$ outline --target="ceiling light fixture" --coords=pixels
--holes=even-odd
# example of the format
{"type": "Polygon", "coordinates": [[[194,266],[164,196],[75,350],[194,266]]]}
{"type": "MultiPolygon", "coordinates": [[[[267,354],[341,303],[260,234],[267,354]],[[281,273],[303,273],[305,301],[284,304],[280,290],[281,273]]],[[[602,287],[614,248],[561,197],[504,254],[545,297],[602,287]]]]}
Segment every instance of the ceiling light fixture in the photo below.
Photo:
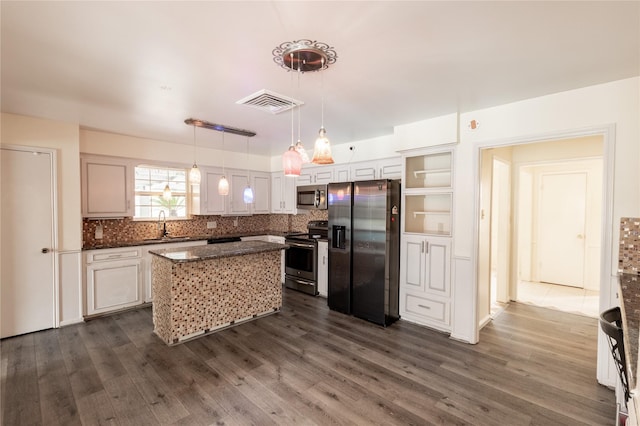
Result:
{"type": "Polygon", "coordinates": [[[239,135],[244,136],[252,137],[256,135],[256,133],[252,131],[233,127],[215,123],[213,123],[203,120],[188,118],[183,121],[187,124],[205,128],[222,132],[230,133],[239,135]]]}
{"type": "MultiPolygon", "coordinates": [[[[282,43],[273,50],[274,62],[289,71],[297,69],[299,73],[325,70],[337,61],[337,55],[334,49],[325,43],[304,39],[295,41],[282,43]]],[[[322,124],[319,131],[319,135],[315,143],[312,163],[319,164],[330,164],[334,163],[331,153],[330,141],[326,136],[326,130],[324,127],[324,80],[322,77],[322,124]]],[[[283,155],[283,162],[285,158],[283,155]]]]}
{"type": "Polygon", "coordinates": [[[223,163],[223,173],[218,183],[218,191],[219,195],[225,196],[228,195],[229,191],[229,183],[225,175],[224,149],[224,137],[225,133],[226,132],[222,131],[222,149],[223,153],[222,157],[223,163]]]}
{"type": "Polygon", "coordinates": [[[189,182],[192,184],[200,184],[201,180],[201,173],[197,166],[196,161],[196,127],[194,124],[193,126],[194,151],[194,160],[193,165],[189,173],[189,182]]]}

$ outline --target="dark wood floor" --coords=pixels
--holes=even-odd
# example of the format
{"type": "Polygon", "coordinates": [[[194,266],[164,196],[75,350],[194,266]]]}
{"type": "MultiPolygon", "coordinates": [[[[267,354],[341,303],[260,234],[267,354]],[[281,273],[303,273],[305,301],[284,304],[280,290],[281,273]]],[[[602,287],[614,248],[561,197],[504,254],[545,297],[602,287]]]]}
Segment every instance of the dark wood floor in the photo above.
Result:
{"type": "Polygon", "coordinates": [[[615,416],[613,392],[595,382],[597,320],[515,303],[482,331],[478,346],[456,342],[442,334],[401,321],[386,329],[328,310],[325,300],[287,290],[282,312],[170,348],[153,335],[150,308],[130,311],[80,324],[7,339],[1,341],[2,395],[2,425],[108,424],[131,425],[174,424],[178,425],[221,424],[290,425],[369,424],[578,425],[611,425],[615,416]]]}

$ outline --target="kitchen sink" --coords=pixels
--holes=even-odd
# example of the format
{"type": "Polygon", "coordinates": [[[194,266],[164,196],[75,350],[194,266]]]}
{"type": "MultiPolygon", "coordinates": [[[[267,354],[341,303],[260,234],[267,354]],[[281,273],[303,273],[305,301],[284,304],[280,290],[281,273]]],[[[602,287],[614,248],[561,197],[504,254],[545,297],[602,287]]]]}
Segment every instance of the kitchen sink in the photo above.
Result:
{"type": "Polygon", "coordinates": [[[142,241],[155,242],[163,242],[179,240],[189,240],[192,238],[188,236],[165,236],[167,237],[147,238],[142,241]]]}

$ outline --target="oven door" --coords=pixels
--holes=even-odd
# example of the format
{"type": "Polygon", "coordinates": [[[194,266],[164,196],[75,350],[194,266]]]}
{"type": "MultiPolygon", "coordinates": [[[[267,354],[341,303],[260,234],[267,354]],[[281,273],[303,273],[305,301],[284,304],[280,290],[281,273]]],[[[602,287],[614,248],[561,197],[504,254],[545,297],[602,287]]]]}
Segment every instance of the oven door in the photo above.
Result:
{"type": "Polygon", "coordinates": [[[294,240],[285,240],[285,243],[290,246],[285,252],[285,270],[286,274],[293,277],[316,282],[317,276],[316,269],[317,261],[316,246],[314,242],[302,242],[294,240]]]}

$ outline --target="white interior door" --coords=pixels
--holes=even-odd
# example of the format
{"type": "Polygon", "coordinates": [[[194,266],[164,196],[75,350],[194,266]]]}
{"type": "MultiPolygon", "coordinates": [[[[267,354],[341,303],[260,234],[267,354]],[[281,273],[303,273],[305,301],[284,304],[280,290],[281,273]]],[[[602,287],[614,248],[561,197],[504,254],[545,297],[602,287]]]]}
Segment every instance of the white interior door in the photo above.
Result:
{"type": "Polygon", "coordinates": [[[583,172],[541,174],[538,203],[539,210],[538,221],[538,273],[539,281],[577,287],[584,287],[585,231],[586,201],[587,174],[583,172]]]}
{"type": "Polygon", "coordinates": [[[491,263],[492,275],[496,277],[492,282],[492,302],[508,303],[509,299],[509,284],[511,257],[510,240],[511,208],[511,167],[509,163],[494,157],[493,167],[491,222],[491,263]]]}
{"type": "Polygon", "coordinates": [[[1,156],[1,260],[2,264],[0,294],[1,306],[0,321],[0,334],[2,338],[55,327],[55,313],[54,237],[53,160],[53,153],[27,151],[2,147],[1,156]]]}

